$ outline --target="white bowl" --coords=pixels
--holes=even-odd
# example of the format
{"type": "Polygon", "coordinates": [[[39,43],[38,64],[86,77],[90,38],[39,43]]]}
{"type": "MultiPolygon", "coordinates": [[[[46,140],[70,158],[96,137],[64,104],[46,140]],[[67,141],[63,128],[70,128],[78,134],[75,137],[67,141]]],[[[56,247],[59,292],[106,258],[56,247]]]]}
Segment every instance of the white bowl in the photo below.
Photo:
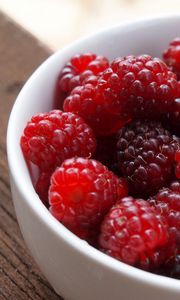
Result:
{"type": "Polygon", "coordinates": [[[72,55],[81,52],[93,52],[104,55],[112,59],[118,56],[132,54],[140,54],[145,53],[160,57],[162,52],[167,46],[171,39],[180,35],[180,16],[164,16],[146,19],[109,28],[81,40],[59,51],[53,55],[39,67],[27,82],[18,97],[12,111],[9,122],[7,140],[8,157],[11,181],[12,194],[18,220],[25,240],[35,260],[48,280],[57,292],[67,300],[110,300],[129,300],[133,299],[144,300],[171,300],[180,300],[180,281],[152,274],[127,265],[107,256],[89,245],[71,233],[52,216],[41,202],[34,190],[29,173],[20,148],[19,142],[24,126],[33,114],[50,110],[52,106],[52,97],[58,72],[72,55]]]}

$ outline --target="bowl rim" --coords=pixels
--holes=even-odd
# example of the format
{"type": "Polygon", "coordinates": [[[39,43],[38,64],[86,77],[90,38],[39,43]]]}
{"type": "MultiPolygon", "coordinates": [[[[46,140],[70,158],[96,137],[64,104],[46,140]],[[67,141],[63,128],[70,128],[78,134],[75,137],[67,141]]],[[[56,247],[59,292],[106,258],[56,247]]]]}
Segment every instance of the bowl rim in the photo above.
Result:
{"type": "Polygon", "coordinates": [[[68,50],[81,43],[83,43],[92,38],[98,38],[99,35],[104,34],[112,30],[122,30],[128,27],[131,29],[133,25],[141,27],[143,23],[150,24],[153,22],[158,22],[176,19],[180,21],[180,14],[161,14],[159,15],[139,18],[132,21],[128,21],[111,26],[109,26],[91,34],[81,38],[70,44],[51,55],[35,70],[25,84],[17,97],[12,109],[9,119],[7,131],[7,153],[9,169],[16,186],[23,199],[32,211],[50,231],[67,244],[86,258],[94,261],[94,263],[98,264],[112,271],[130,278],[141,283],[152,286],[155,286],[162,289],[175,291],[180,293],[180,280],[175,279],[153,274],[131,266],[117,260],[101,252],[80,239],[72,233],[64,226],[54,218],[42,203],[36,193],[32,185],[29,185],[30,182],[25,182],[20,169],[18,166],[18,161],[19,157],[15,154],[14,147],[15,136],[14,135],[15,121],[21,108],[21,104],[24,100],[24,95],[31,85],[31,84],[39,75],[60,53],[64,53],[68,50]],[[32,197],[36,200],[31,202],[32,197]],[[28,187],[28,193],[26,192],[28,187]]]}

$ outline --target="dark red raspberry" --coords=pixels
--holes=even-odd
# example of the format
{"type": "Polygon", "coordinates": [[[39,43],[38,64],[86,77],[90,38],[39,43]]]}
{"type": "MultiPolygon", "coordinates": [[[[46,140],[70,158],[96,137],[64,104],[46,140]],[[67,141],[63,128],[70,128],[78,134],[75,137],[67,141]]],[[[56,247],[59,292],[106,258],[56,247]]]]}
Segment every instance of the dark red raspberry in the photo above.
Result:
{"type": "Polygon", "coordinates": [[[93,158],[94,158],[99,161],[103,164],[111,171],[118,175],[120,175],[120,174],[117,162],[117,156],[116,149],[117,139],[115,135],[110,135],[112,136],[102,137],[98,137],[96,141],[97,141],[97,144],[96,151],[93,158]]]}
{"type": "Polygon", "coordinates": [[[176,165],[177,163],[175,172],[176,173],[176,177],[180,179],[180,150],[176,152],[175,157],[176,165]]]}
{"type": "Polygon", "coordinates": [[[35,189],[39,197],[46,206],[48,206],[48,192],[50,184],[50,178],[52,174],[52,171],[48,172],[49,171],[45,172],[40,172],[38,179],[35,186],[35,189]]]}
{"type": "Polygon", "coordinates": [[[65,65],[61,72],[58,80],[58,84],[59,90],[65,92],[66,94],[70,94],[70,93],[75,87],[80,85],[84,82],[85,82],[88,77],[100,74],[104,70],[109,67],[109,62],[107,58],[103,56],[98,56],[95,54],[89,53],[85,53],[87,54],[78,54],[71,58],[69,62],[65,65]]]}
{"type": "Polygon", "coordinates": [[[180,38],[175,38],[177,39],[172,40],[169,45],[168,49],[165,50],[163,54],[164,61],[166,62],[166,63],[177,76],[179,81],[180,79],[180,38]]]}
{"type": "Polygon", "coordinates": [[[159,213],[163,215],[166,219],[168,223],[170,232],[174,237],[176,241],[177,247],[177,248],[180,252],[180,181],[175,181],[173,182],[172,182],[169,188],[164,188],[160,190],[156,196],[154,196],[148,200],[151,205],[155,206],[159,213]]]}
{"type": "Polygon", "coordinates": [[[21,146],[26,159],[32,162],[38,166],[41,170],[45,171],[49,171],[53,170],[56,166],[60,166],[65,159],[70,158],[74,156],[91,157],[95,150],[96,146],[96,142],[92,131],[90,127],[86,124],[82,118],[72,113],[66,113],[59,110],[53,110],[48,113],[41,113],[32,117],[25,127],[24,132],[21,138],[21,146]]]}
{"type": "Polygon", "coordinates": [[[123,175],[127,178],[130,185],[131,194],[143,197],[147,197],[154,194],[171,180],[174,175],[175,154],[180,145],[180,140],[176,137],[171,135],[170,132],[162,127],[161,123],[154,121],[136,121],[119,130],[119,138],[117,144],[118,161],[119,167],[123,175]]]}
{"type": "Polygon", "coordinates": [[[77,158],[73,158],[65,161],[60,168],[57,168],[51,178],[51,183],[49,191],[49,196],[50,212],[69,229],[77,235],[80,228],[80,237],[82,236],[81,231],[97,231],[97,228],[105,215],[113,204],[117,201],[118,197],[127,195],[127,184],[125,179],[121,179],[117,177],[98,161],[91,159],[77,158]]]}
{"type": "Polygon", "coordinates": [[[129,264],[135,266],[147,269],[151,269],[153,267],[163,263],[163,256],[159,256],[159,251],[168,243],[168,234],[166,222],[162,216],[158,214],[155,208],[151,207],[148,202],[141,199],[135,199],[131,197],[125,197],[117,202],[115,206],[113,206],[105,218],[101,226],[101,232],[99,240],[101,250],[102,250],[107,254],[121,261],[129,264]]]}

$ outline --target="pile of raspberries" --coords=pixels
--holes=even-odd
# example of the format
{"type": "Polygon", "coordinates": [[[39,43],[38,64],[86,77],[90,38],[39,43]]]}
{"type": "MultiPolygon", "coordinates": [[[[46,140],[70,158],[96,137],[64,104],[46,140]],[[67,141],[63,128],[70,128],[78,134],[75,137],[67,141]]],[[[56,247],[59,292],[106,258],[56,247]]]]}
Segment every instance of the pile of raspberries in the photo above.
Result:
{"type": "Polygon", "coordinates": [[[59,73],[55,89],[55,109],[45,113],[40,113],[32,117],[25,127],[20,143],[26,161],[37,166],[39,170],[39,176],[35,186],[36,192],[54,217],[75,234],[103,252],[123,262],[148,271],[175,278],[180,279],[180,80],[180,38],[172,41],[168,49],[164,51],[162,60],[148,55],[132,55],[116,58],[111,62],[105,57],[90,53],[74,55],[59,73]]]}

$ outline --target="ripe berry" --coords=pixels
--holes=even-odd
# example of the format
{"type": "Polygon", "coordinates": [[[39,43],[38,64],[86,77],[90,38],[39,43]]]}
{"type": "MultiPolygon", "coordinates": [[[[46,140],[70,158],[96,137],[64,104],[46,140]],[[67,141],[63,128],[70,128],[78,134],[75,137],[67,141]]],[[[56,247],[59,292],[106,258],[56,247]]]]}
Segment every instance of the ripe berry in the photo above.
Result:
{"type": "Polygon", "coordinates": [[[101,232],[99,240],[100,248],[107,254],[123,262],[146,269],[151,269],[153,267],[163,263],[162,258],[159,254],[159,251],[168,243],[168,234],[166,222],[163,217],[156,212],[155,208],[151,207],[148,202],[141,199],[135,199],[131,197],[125,197],[117,202],[111,209],[105,218],[101,226],[101,232]]]}
{"type": "Polygon", "coordinates": [[[48,113],[41,113],[32,117],[25,127],[24,132],[21,138],[21,146],[26,159],[35,164],[43,171],[50,171],[61,164],[65,159],[70,158],[77,155],[84,157],[91,157],[95,150],[96,146],[96,142],[92,131],[90,127],[84,122],[82,118],[72,113],[66,113],[59,110],[53,110],[48,113]]]}
{"type": "Polygon", "coordinates": [[[65,65],[60,74],[58,81],[58,88],[59,90],[64,92],[68,95],[75,87],[80,85],[84,82],[85,82],[87,78],[91,76],[95,76],[99,74],[107,68],[109,67],[109,62],[107,58],[102,56],[98,56],[95,54],[89,53],[85,53],[87,54],[78,54],[71,58],[69,62],[65,65]]]}
{"type": "Polygon", "coordinates": [[[127,184],[125,180],[117,177],[98,161],[92,159],[76,158],[65,160],[61,166],[62,167],[57,168],[51,178],[51,183],[49,191],[49,196],[50,212],[69,229],[73,232],[78,234],[79,229],[89,231],[96,231],[104,216],[110,208],[117,200],[120,197],[127,195],[127,184]]]}
{"type": "Polygon", "coordinates": [[[130,185],[130,189],[133,195],[137,195],[141,197],[147,197],[154,194],[162,187],[168,183],[174,175],[175,154],[180,145],[179,140],[177,137],[171,135],[168,130],[164,129],[160,123],[155,121],[136,121],[119,130],[119,136],[117,144],[118,164],[123,175],[127,178],[130,185]]]}
{"type": "Polygon", "coordinates": [[[148,200],[151,205],[155,206],[159,213],[165,217],[168,223],[170,232],[174,237],[177,245],[177,248],[180,252],[180,181],[175,181],[173,182],[172,182],[169,188],[164,188],[160,190],[156,196],[154,196],[148,200]]]}
{"type": "Polygon", "coordinates": [[[175,74],[171,72],[167,66],[161,60],[157,58],[153,58],[148,55],[141,55],[139,56],[128,56],[123,58],[121,57],[116,59],[112,62],[111,67],[113,71],[113,74],[117,74],[119,81],[115,87],[110,85],[109,88],[119,91],[119,97],[120,101],[123,111],[133,112],[132,113],[136,118],[141,117],[146,117],[148,118],[153,117],[158,117],[163,112],[167,112],[174,109],[174,100],[178,95],[178,83],[175,74]]]}
{"type": "Polygon", "coordinates": [[[126,114],[118,112],[116,107],[114,107],[114,102],[112,98],[107,95],[106,99],[103,94],[103,93],[98,91],[98,85],[97,81],[87,83],[81,86],[74,88],[70,96],[65,99],[63,107],[65,111],[75,112],[79,115],[83,117],[86,122],[93,128],[94,133],[98,136],[105,136],[110,135],[117,132],[117,130],[130,120],[130,117],[126,114]]]}
{"type": "Polygon", "coordinates": [[[177,39],[172,40],[169,45],[168,49],[165,50],[163,54],[164,61],[166,62],[166,63],[177,76],[179,81],[180,79],[180,38],[175,38],[177,39]]]}
{"type": "Polygon", "coordinates": [[[141,55],[139,56],[130,56],[117,58],[112,62],[110,67],[104,71],[94,83],[85,84],[73,90],[70,96],[65,99],[64,104],[64,110],[76,113],[83,117],[91,126],[97,135],[106,135],[114,133],[125,124],[133,117],[140,118],[138,117],[157,118],[164,112],[175,111],[175,98],[177,98],[179,93],[176,75],[170,71],[168,67],[160,59],[154,58],[148,55],[141,55]]]}

